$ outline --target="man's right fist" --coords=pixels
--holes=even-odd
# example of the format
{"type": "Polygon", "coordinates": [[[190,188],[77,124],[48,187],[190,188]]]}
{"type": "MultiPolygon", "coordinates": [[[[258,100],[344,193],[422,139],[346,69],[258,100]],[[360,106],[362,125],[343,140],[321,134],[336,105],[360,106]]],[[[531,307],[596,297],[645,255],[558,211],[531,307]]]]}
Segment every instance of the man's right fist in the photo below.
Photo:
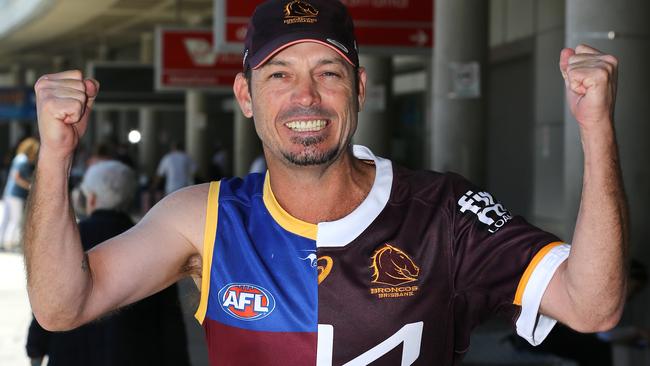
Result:
{"type": "Polygon", "coordinates": [[[86,130],[89,116],[99,88],[99,83],[92,79],[84,79],[80,70],[72,70],[42,76],[35,84],[36,99],[38,122],[42,150],[64,157],[70,157],[86,130]]]}

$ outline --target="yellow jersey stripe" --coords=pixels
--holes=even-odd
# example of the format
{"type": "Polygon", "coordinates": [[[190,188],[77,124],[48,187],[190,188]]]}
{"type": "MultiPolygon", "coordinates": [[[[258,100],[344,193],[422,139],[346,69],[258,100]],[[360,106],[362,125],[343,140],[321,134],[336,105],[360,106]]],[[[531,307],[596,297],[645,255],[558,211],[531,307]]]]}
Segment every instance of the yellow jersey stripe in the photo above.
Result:
{"type": "Polygon", "coordinates": [[[215,242],[218,216],[218,200],[219,196],[220,182],[211,182],[209,189],[208,200],[204,233],[202,265],[201,295],[199,305],[194,317],[202,324],[205,318],[207,310],[210,285],[210,278],[213,255],[213,251],[215,242]]]}
{"type": "Polygon", "coordinates": [[[524,291],[533,272],[539,263],[550,250],[562,244],[562,242],[557,241],[546,245],[534,256],[532,260],[527,267],[518,285],[513,303],[517,305],[521,306],[524,291]]]}
{"type": "Polygon", "coordinates": [[[265,179],[263,191],[263,200],[267,209],[275,221],[282,227],[288,231],[297,235],[311,239],[316,241],[317,235],[317,230],[318,226],[298,219],[292,216],[281,207],[274,196],[270,184],[270,180],[268,172],[267,173],[265,179]]]}

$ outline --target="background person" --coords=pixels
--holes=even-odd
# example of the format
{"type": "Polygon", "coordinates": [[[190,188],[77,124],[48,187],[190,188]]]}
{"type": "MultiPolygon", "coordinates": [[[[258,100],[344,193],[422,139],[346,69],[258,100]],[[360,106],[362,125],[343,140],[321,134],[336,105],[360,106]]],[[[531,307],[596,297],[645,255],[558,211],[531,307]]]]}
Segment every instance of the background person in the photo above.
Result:
{"type": "MultiPolygon", "coordinates": [[[[67,332],[51,332],[44,330],[34,319],[29,329],[26,349],[33,365],[39,365],[47,354],[49,366],[81,366],[150,365],[189,366],[185,329],[177,293],[177,286],[174,284],[113,314],[108,315],[96,321],[67,332]]],[[[123,163],[113,160],[104,160],[89,167],[83,178],[81,189],[86,198],[88,217],[79,223],[79,233],[84,250],[89,250],[98,244],[131,228],[134,224],[126,213],[134,197],[136,185],[134,172],[123,163]]]]}
{"type": "Polygon", "coordinates": [[[164,178],[165,182],[164,189],[165,196],[179,189],[190,185],[194,183],[194,176],[197,170],[196,162],[185,152],[181,143],[177,142],[173,142],[170,146],[170,151],[163,156],[158,166],[156,176],[153,183],[153,187],[157,187],[160,180],[164,178]]]}
{"type": "Polygon", "coordinates": [[[32,137],[28,137],[18,145],[15,156],[12,161],[7,180],[3,194],[3,216],[0,225],[0,243],[5,250],[12,250],[17,248],[21,239],[21,229],[23,218],[25,202],[31,186],[35,161],[37,157],[39,146],[39,141],[32,137]]]}

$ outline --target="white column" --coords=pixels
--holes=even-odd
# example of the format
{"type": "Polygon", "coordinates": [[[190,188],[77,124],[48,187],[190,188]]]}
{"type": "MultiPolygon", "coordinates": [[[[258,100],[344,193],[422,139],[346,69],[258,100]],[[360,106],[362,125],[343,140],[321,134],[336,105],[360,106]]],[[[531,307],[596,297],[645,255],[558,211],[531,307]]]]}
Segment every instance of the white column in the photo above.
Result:
{"type": "MultiPolygon", "coordinates": [[[[138,145],[138,165],[142,174],[144,174],[151,179],[155,171],[157,164],[157,148],[158,136],[156,128],[155,111],[152,107],[141,107],[138,109],[139,119],[138,123],[141,135],[141,139],[138,145]]],[[[141,33],[140,46],[140,61],[145,64],[151,64],[153,61],[153,36],[151,32],[141,33]]]]}
{"type": "Polygon", "coordinates": [[[456,171],[479,185],[484,181],[485,154],[484,113],[483,83],[487,50],[487,18],[488,10],[486,1],[462,0],[437,0],[435,4],[433,75],[433,115],[431,132],[432,150],[431,154],[432,168],[441,171],[456,171]],[[478,75],[472,73],[472,65],[478,65],[478,75]],[[470,80],[469,87],[463,88],[462,80],[470,80]],[[473,92],[472,85],[479,85],[478,94],[473,92]]]}

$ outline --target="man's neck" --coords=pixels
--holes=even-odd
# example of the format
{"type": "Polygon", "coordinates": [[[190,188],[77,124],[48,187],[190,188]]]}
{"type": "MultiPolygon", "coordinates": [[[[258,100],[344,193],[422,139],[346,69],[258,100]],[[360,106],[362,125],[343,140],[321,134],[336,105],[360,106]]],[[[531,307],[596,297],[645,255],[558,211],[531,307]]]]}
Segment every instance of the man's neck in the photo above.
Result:
{"type": "Polygon", "coordinates": [[[315,224],[321,222],[337,220],[349,214],[363,202],[372,187],[375,177],[375,165],[356,159],[351,152],[345,152],[335,163],[321,167],[293,167],[277,163],[269,166],[271,188],[276,199],[282,208],[294,217],[303,221],[315,224]]]}

